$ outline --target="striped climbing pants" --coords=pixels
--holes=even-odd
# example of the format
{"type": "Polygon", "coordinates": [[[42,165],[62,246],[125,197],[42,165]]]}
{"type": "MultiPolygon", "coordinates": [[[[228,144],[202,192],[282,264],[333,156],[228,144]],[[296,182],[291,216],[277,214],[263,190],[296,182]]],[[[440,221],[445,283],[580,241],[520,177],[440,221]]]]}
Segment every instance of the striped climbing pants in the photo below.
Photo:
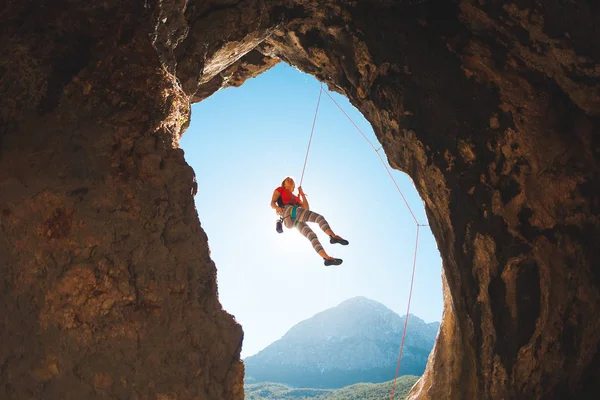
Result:
{"type": "Polygon", "coordinates": [[[284,221],[285,226],[290,229],[294,227],[294,226],[310,241],[313,248],[317,253],[323,249],[323,248],[316,235],[306,222],[314,222],[318,223],[320,228],[325,232],[331,228],[324,217],[319,214],[303,208],[301,207],[296,207],[296,212],[295,219],[292,218],[292,211],[294,207],[291,205],[285,205],[283,209],[284,221]]]}

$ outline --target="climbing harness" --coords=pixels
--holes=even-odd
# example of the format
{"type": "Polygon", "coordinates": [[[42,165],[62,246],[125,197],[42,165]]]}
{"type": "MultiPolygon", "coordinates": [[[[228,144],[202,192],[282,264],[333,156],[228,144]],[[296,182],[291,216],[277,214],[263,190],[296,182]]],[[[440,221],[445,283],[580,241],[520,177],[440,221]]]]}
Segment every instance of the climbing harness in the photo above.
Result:
{"type": "MultiPolygon", "coordinates": [[[[276,222],[276,230],[279,234],[283,233],[283,225],[284,219],[288,217],[289,216],[280,216],[280,217],[276,222]]],[[[294,221],[294,227],[296,226],[298,222],[296,220],[296,212],[297,206],[295,205],[290,209],[290,213],[289,217],[291,217],[294,221]]],[[[280,191],[281,195],[277,198],[276,203],[277,205],[282,208],[286,205],[283,200],[283,193],[281,192],[280,191]]],[[[292,200],[293,198],[295,196],[292,196],[292,200]]]]}
{"type": "Polygon", "coordinates": [[[428,224],[420,224],[396,181],[386,163],[380,153],[382,147],[376,148],[373,144],[351,118],[327,91],[324,91],[322,83],[321,85],[310,136],[299,186],[302,186],[303,179],[311,144],[320,103],[321,95],[324,92],[347,118],[374,150],[395,186],[411,215],[416,225],[416,237],[410,286],[406,315],[395,375],[390,396],[390,400],[394,398],[396,382],[401,365],[401,362],[407,329],[415,274],[418,248],[419,238],[419,231],[420,227],[428,226],[428,224]]]}

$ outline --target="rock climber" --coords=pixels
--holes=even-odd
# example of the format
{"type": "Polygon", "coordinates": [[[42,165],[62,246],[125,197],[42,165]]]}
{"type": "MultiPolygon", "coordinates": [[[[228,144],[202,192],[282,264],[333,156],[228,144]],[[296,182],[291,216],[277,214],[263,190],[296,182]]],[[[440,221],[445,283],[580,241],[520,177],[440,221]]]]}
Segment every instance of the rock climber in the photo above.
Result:
{"type": "Polygon", "coordinates": [[[298,187],[298,196],[294,196],[295,182],[291,177],[286,177],[282,182],[280,187],[275,189],[272,197],[271,206],[277,213],[281,217],[280,220],[288,229],[295,227],[310,241],[314,249],[324,260],[324,266],[339,265],[344,261],[342,259],[331,257],[326,253],[313,230],[308,226],[307,222],[317,223],[322,230],[330,237],[330,244],[337,244],[348,245],[348,241],[337,235],[333,232],[328,223],[323,216],[310,210],[308,201],[302,187],[298,187]]]}

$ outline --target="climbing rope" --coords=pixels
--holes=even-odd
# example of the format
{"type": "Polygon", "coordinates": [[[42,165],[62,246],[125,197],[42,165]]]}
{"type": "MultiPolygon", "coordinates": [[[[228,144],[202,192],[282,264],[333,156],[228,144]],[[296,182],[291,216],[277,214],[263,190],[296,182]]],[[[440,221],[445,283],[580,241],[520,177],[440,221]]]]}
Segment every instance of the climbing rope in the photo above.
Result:
{"type": "MultiPolygon", "coordinates": [[[[417,219],[415,215],[409,205],[405,197],[399,187],[391,172],[386,163],[379,152],[381,150],[381,146],[378,150],[362,131],[354,122],[342,108],[333,98],[328,92],[325,92],[327,95],[349,120],[354,126],[361,134],[377,154],[380,160],[397,189],[417,225],[419,224],[417,219]]],[[[322,86],[320,91],[323,91],[322,86]]]]}
{"type": "Polygon", "coordinates": [[[303,186],[302,185],[304,175],[308,157],[312,140],[315,125],[319,108],[320,101],[321,95],[323,91],[322,84],[321,85],[319,92],[318,100],[316,108],[312,126],[308,145],[301,177],[299,187],[303,186]]]}
{"type": "Polygon", "coordinates": [[[413,262],[411,281],[406,315],[404,327],[400,349],[399,357],[398,358],[396,371],[392,387],[391,395],[389,400],[393,400],[394,395],[395,391],[396,382],[399,372],[401,364],[401,361],[407,328],[408,321],[413,288],[414,279],[416,266],[417,252],[418,248],[419,230],[420,226],[417,222],[416,239],[413,262]]]}
{"type": "MultiPolygon", "coordinates": [[[[426,224],[420,224],[390,170],[380,153],[381,147],[377,148],[374,145],[352,119],[326,90],[325,93],[347,118],[374,150],[395,186],[410,213],[416,225],[416,239],[413,259],[413,263],[411,280],[406,315],[395,375],[389,400],[393,400],[397,378],[399,373],[407,329],[415,275],[419,237],[419,229],[423,226],[429,226],[426,224]]],[[[319,95],[311,132],[300,183],[301,187],[312,139],[316,120],[320,102],[321,95],[324,90],[322,83],[319,91],[319,95]]]]}

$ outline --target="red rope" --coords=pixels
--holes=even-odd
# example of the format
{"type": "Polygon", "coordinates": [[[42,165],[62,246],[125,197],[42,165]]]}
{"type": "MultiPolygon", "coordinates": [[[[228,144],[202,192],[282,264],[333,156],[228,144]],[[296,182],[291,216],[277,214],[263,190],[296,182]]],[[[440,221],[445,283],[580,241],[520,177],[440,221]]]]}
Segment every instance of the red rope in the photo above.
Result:
{"type": "Polygon", "coordinates": [[[307,150],[301,177],[299,187],[303,186],[302,185],[304,175],[308,157],[312,140],[313,135],[319,107],[321,95],[323,91],[322,84],[321,85],[319,92],[318,100],[316,108],[312,126],[307,150]]]}
{"type": "MultiPolygon", "coordinates": [[[[396,381],[399,373],[405,340],[412,296],[418,248],[419,230],[421,226],[429,226],[424,224],[420,224],[396,181],[386,163],[379,152],[381,146],[378,150],[352,119],[342,108],[329,93],[325,91],[326,94],[348,119],[361,134],[377,154],[380,160],[394,184],[414,220],[417,227],[412,273],[406,316],[400,349],[395,376],[394,378],[390,400],[393,400],[395,392],[396,381]]],[[[320,90],[323,91],[322,85],[320,90]]]]}
{"type": "Polygon", "coordinates": [[[389,400],[393,400],[395,389],[396,382],[401,365],[401,361],[407,328],[407,325],[409,317],[410,307],[412,295],[416,263],[418,246],[419,232],[420,225],[417,224],[416,239],[413,264],[411,281],[406,316],[399,355],[397,365],[395,377],[393,383],[391,395],[389,400]]]}
{"type": "Polygon", "coordinates": [[[377,149],[373,144],[362,131],[326,90],[325,92],[328,96],[361,134],[377,154],[379,158],[389,175],[401,196],[403,200],[414,220],[418,226],[418,221],[416,217],[399,187],[399,186],[390,171],[386,163],[381,156],[379,152],[380,149],[377,149]]]}

